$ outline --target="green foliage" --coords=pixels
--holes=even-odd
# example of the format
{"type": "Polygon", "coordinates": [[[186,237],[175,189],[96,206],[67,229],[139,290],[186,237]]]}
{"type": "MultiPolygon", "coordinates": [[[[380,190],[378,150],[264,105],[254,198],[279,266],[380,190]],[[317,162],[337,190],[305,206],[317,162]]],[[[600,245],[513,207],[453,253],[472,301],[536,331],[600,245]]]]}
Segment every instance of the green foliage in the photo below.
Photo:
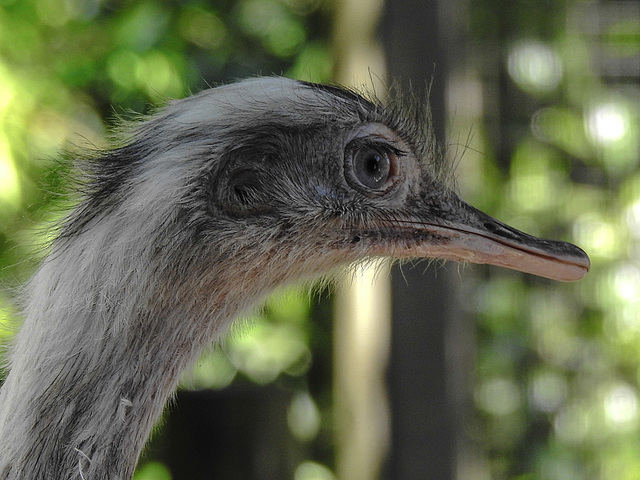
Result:
{"type": "Polygon", "coordinates": [[[132,480],[171,480],[172,478],[171,474],[167,467],[162,464],[158,462],[147,462],[140,466],[137,471],[132,480]]]}
{"type": "MultiPolygon", "coordinates": [[[[547,11],[532,2],[512,2],[502,10],[492,10],[498,1],[473,1],[472,15],[493,12],[494,31],[474,22],[477,40],[497,43],[506,53],[502,70],[507,78],[499,93],[506,105],[501,110],[504,145],[490,145],[487,135],[476,148],[485,153],[508,151],[508,170],[496,171],[497,158],[485,158],[480,161],[482,175],[476,182],[493,187],[471,190],[479,197],[475,203],[497,205],[496,216],[535,234],[568,239],[583,247],[592,258],[592,272],[576,285],[563,285],[492,269],[477,294],[478,335],[477,376],[475,399],[480,427],[478,437],[489,461],[486,476],[493,479],[526,478],[546,480],[636,478],[640,469],[640,233],[640,174],[639,167],[640,123],[637,82],[604,81],[591,67],[608,55],[623,59],[639,49],[638,21],[622,17],[603,26],[602,36],[596,39],[569,23],[547,22],[531,10],[547,11]],[[534,23],[520,31],[510,27],[515,14],[520,22],[534,23]]],[[[555,6],[571,15],[597,15],[596,11],[581,12],[575,2],[560,2],[555,6]]]]}

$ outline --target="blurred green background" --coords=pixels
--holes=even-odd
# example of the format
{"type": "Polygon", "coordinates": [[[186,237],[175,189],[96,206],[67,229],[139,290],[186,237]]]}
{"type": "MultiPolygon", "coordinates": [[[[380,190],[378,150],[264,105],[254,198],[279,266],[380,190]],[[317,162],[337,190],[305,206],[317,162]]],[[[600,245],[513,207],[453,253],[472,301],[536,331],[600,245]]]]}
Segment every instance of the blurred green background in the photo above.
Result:
{"type": "MultiPolygon", "coordinates": [[[[466,39],[456,65],[461,74],[449,82],[448,123],[462,196],[478,207],[532,234],[574,241],[590,254],[594,269],[583,281],[573,285],[558,284],[496,269],[470,268],[460,274],[472,277],[467,313],[474,319],[475,365],[470,393],[471,409],[464,430],[470,444],[477,479],[640,479],[640,107],[640,2],[614,2],[473,0],[459,3],[466,39]]],[[[48,226],[64,214],[65,169],[54,161],[60,151],[107,146],[109,128],[118,122],[209,86],[257,74],[278,74],[319,82],[332,81],[340,46],[334,42],[334,4],[327,0],[156,1],[40,0],[0,0],[0,335],[8,338],[18,316],[12,290],[27,279],[47,250],[48,226]]],[[[269,303],[255,318],[241,324],[223,349],[207,352],[184,381],[185,392],[260,387],[286,390],[287,445],[296,480],[335,479],[331,381],[331,323],[326,291],[311,296],[303,289],[292,289],[269,303]]],[[[168,433],[160,429],[136,476],[136,480],[166,480],[179,477],[164,461],[168,433]]]]}

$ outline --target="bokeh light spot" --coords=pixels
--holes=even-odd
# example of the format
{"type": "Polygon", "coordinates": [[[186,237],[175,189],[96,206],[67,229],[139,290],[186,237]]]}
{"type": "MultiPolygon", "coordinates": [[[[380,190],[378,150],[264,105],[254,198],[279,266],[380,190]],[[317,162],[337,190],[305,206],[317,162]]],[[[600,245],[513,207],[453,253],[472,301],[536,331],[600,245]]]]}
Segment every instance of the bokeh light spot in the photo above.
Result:
{"type": "Polygon", "coordinates": [[[605,416],[608,422],[616,428],[623,427],[629,428],[634,426],[638,419],[638,400],[637,391],[628,385],[616,385],[607,392],[604,398],[604,406],[605,416]]]}
{"type": "Polygon", "coordinates": [[[305,392],[296,394],[293,398],[287,413],[287,417],[289,428],[296,438],[302,441],[309,441],[316,437],[320,428],[320,422],[321,420],[319,411],[315,403],[309,394],[305,392]]]}
{"type": "Polygon", "coordinates": [[[307,461],[300,464],[296,469],[294,475],[294,480],[336,480],[336,478],[328,468],[316,462],[307,461]]]}
{"type": "Polygon", "coordinates": [[[514,413],[520,405],[521,401],[519,388],[513,381],[507,378],[492,378],[480,385],[476,396],[477,402],[482,409],[489,413],[500,416],[514,413]]]}
{"type": "Polygon", "coordinates": [[[155,462],[149,462],[141,466],[137,471],[132,480],[171,480],[172,478],[171,474],[168,468],[162,463],[153,461],[155,462]]]}
{"type": "Polygon", "coordinates": [[[627,112],[621,106],[611,103],[599,105],[592,108],[587,115],[587,131],[591,139],[598,143],[604,144],[618,141],[622,139],[628,131],[629,125],[629,120],[627,112]]]}
{"type": "Polygon", "coordinates": [[[534,41],[525,41],[514,44],[508,55],[508,71],[517,84],[526,91],[533,92],[548,92],[554,90],[559,84],[563,75],[563,70],[562,63],[559,56],[548,46],[542,43],[534,41]]]}

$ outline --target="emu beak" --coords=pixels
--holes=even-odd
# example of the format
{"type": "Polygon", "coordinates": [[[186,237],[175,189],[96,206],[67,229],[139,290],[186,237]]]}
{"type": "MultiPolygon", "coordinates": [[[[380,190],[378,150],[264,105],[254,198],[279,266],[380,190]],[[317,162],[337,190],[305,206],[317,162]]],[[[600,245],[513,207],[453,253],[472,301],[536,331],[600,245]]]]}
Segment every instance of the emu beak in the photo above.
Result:
{"type": "Polygon", "coordinates": [[[400,255],[439,258],[481,264],[489,264],[508,268],[560,281],[575,281],[584,277],[590,268],[590,260],[586,253],[578,247],[566,242],[542,239],[526,234],[499,221],[460,200],[455,195],[436,218],[419,219],[420,215],[408,220],[394,222],[393,230],[406,238],[407,232],[416,242],[408,242],[400,255]]]}

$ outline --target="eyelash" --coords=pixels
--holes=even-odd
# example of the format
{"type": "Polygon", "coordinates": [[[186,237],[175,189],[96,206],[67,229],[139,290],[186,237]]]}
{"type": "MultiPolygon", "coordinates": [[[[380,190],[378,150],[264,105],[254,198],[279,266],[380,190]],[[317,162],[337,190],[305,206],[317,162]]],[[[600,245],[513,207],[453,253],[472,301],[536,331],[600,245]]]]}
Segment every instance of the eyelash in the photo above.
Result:
{"type": "Polygon", "coordinates": [[[387,153],[395,155],[399,159],[407,155],[409,153],[384,140],[377,136],[366,136],[357,138],[351,141],[347,147],[347,151],[353,151],[365,147],[369,147],[378,151],[381,153],[387,153]]]}

